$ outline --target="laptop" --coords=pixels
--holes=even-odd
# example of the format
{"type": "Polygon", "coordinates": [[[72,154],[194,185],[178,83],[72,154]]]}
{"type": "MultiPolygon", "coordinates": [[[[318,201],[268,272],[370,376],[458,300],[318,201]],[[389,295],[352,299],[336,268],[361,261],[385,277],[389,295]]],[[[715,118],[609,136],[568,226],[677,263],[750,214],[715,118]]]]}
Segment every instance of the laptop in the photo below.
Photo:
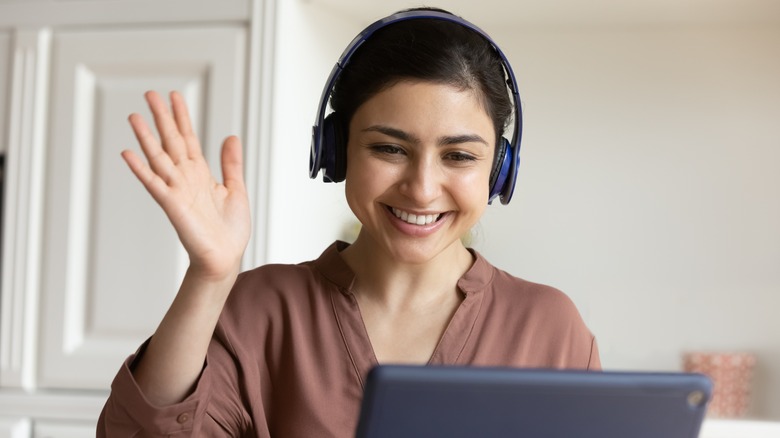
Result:
{"type": "Polygon", "coordinates": [[[685,373],[602,372],[439,366],[379,365],[368,374],[355,438],[417,437],[564,438],[697,438],[712,391],[711,381],[705,375],[685,373]]]}

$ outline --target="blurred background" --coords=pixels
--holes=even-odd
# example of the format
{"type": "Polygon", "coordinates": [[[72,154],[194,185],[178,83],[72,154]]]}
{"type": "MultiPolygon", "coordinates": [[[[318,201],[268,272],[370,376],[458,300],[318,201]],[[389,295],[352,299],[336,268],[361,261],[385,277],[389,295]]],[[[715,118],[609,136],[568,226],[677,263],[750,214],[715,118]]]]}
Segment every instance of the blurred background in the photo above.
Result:
{"type": "MultiPolygon", "coordinates": [[[[120,161],[118,151],[136,144],[124,120],[131,111],[144,112],[142,91],[180,89],[188,98],[208,156],[218,175],[218,147],[224,137],[238,132],[244,139],[255,230],[245,261],[246,268],[263,263],[295,263],[317,257],[327,245],[354,232],[354,219],[343,198],[343,186],[307,178],[311,127],[325,79],[347,43],[366,25],[398,9],[421,6],[417,1],[274,0],[0,0],[0,152],[5,154],[0,348],[0,427],[28,436],[78,436],[72,418],[92,421],[122,360],[153,331],[175,292],[187,261],[164,217],[120,161]]],[[[487,31],[507,55],[517,76],[525,119],[518,186],[510,206],[492,205],[474,231],[473,246],[498,267],[527,280],[549,284],[570,295],[598,340],[604,367],[611,370],[682,370],[684,353],[747,353],[755,357],[748,418],[780,421],[780,3],[772,0],[504,1],[439,0],[435,5],[463,16],[487,31]]]]}
{"type": "MultiPolygon", "coordinates": [[[[515,275],[558,287],[573,298],[598,340],[605,369],[680,370],[684,352],[749,352],[756,355],[751,415],[780,419],[780,44],[780,3],[769,1],[515,1],[442,1],[437,4],[474,22],[488,32],[507,55],[518,78],[525,122],[518,187],[510,205],[493,204],[475,231],[474,246],[493,263],[515,275]]],[[[295,20],[279,38],[291,44],[277,54],[281,63],[308,66],[277,77],[279,105],[295,115],[318,95],[322,80],[344,46],[363,26],[391,11],[420,4],[408,1],[312,0],[280,8],[290,12],[279,17],[295,20]]],[[[351,220],[342,200],[342,187],[307,181],[300,172],[307,150],[290,147],[307,141],[306,125],[292,116],[272,144],[279,150],[272,180],[286,183],[270,192],[280,200],[269,216],[268,259],[284,261],[315,257],[329,240],[328,234],[299,231],[331,228],[335,234],[342,223],[328,221],[333,210],[344,211],[342,222],[351,220]],[[290,181],[290,175],[299,176],[300,185],[290,181]]]]}

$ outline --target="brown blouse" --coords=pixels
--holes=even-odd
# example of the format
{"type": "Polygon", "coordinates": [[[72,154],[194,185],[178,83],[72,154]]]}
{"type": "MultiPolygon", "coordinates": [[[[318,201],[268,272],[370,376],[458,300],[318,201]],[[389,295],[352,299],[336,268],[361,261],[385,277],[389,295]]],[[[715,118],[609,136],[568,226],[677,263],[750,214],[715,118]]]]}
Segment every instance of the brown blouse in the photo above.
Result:
{"type": "MultiPolygon", "coordinates": [[[[128,358],[118,372],[98,424],[97,437],[216,437],[349,437],[354,435],[366,373],[377,363],[351,287],[355,276],[338,253],[347,245],[337,241],[316,260],[296,265],[266,265],[240,275],[229,297],[216,328],[200,378],[193,393],[179,404],[158,408],[149,403],[137,387],[131,372],[135,358],[143,353],[144,347],[128,358]]],[[[516,278],[492,266],[475,251],[475,264],[457,283],[464,297],[428,363],[495,366],[601,369],[596,343],[570,299],[557,289],[516,278]]]]}

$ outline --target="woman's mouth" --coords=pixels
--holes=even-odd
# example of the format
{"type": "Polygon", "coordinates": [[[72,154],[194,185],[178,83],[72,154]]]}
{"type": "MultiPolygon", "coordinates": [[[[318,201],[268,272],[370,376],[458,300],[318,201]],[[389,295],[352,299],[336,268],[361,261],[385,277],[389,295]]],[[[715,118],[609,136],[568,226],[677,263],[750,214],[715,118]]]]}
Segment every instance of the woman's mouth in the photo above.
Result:
{"type": "Polygon", "coordinates": [[[394,215],[401,220],[410,224],[417,225],[427,225],[432,223],[438,220],[442,215],[441,213],[437,214],[420,215],[409,213],[394,207],[392,207],[391,210],[394,215]]]}

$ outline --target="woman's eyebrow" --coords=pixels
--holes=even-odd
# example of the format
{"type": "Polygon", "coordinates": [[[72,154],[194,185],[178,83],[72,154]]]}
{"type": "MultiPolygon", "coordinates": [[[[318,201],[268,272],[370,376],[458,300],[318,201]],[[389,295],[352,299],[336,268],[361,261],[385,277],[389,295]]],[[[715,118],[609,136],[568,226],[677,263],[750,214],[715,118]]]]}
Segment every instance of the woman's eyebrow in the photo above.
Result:
{"type": "Polygon", "coordinates": [[[440,138],[438,142],[440,146],[457,144],[466,143],[482,143],[486,146],[489,146],[488,142],[478,135],[474,134],[461,134],[463,135],[447,136],[440,138]]]}
{"type": "Polygon", "coordinates": [[[362,132],[378,132],[385,135],[407,142],[416,144],[420,143],[420,139],[412,134],[406,132],[399,129],[390,127],[385,125],[373,125],[363,129],[362,132]]]}
{"type": "MultiPolygon", "coordinates": [[[[418,144],[421,142],[419,138],[414,135],[396,128],[391,127],[384,125],[372,125],[362,130],[362,132],[377,132],[409,143],[418,144]]],[[[475,134],[463,134],[461,135],[447,136],[441,137],[438,141],[438,145],[441,146],[468,143],[482,143],[487,146],[489,146],[488,142],[480,136],[475,134]]]]}

